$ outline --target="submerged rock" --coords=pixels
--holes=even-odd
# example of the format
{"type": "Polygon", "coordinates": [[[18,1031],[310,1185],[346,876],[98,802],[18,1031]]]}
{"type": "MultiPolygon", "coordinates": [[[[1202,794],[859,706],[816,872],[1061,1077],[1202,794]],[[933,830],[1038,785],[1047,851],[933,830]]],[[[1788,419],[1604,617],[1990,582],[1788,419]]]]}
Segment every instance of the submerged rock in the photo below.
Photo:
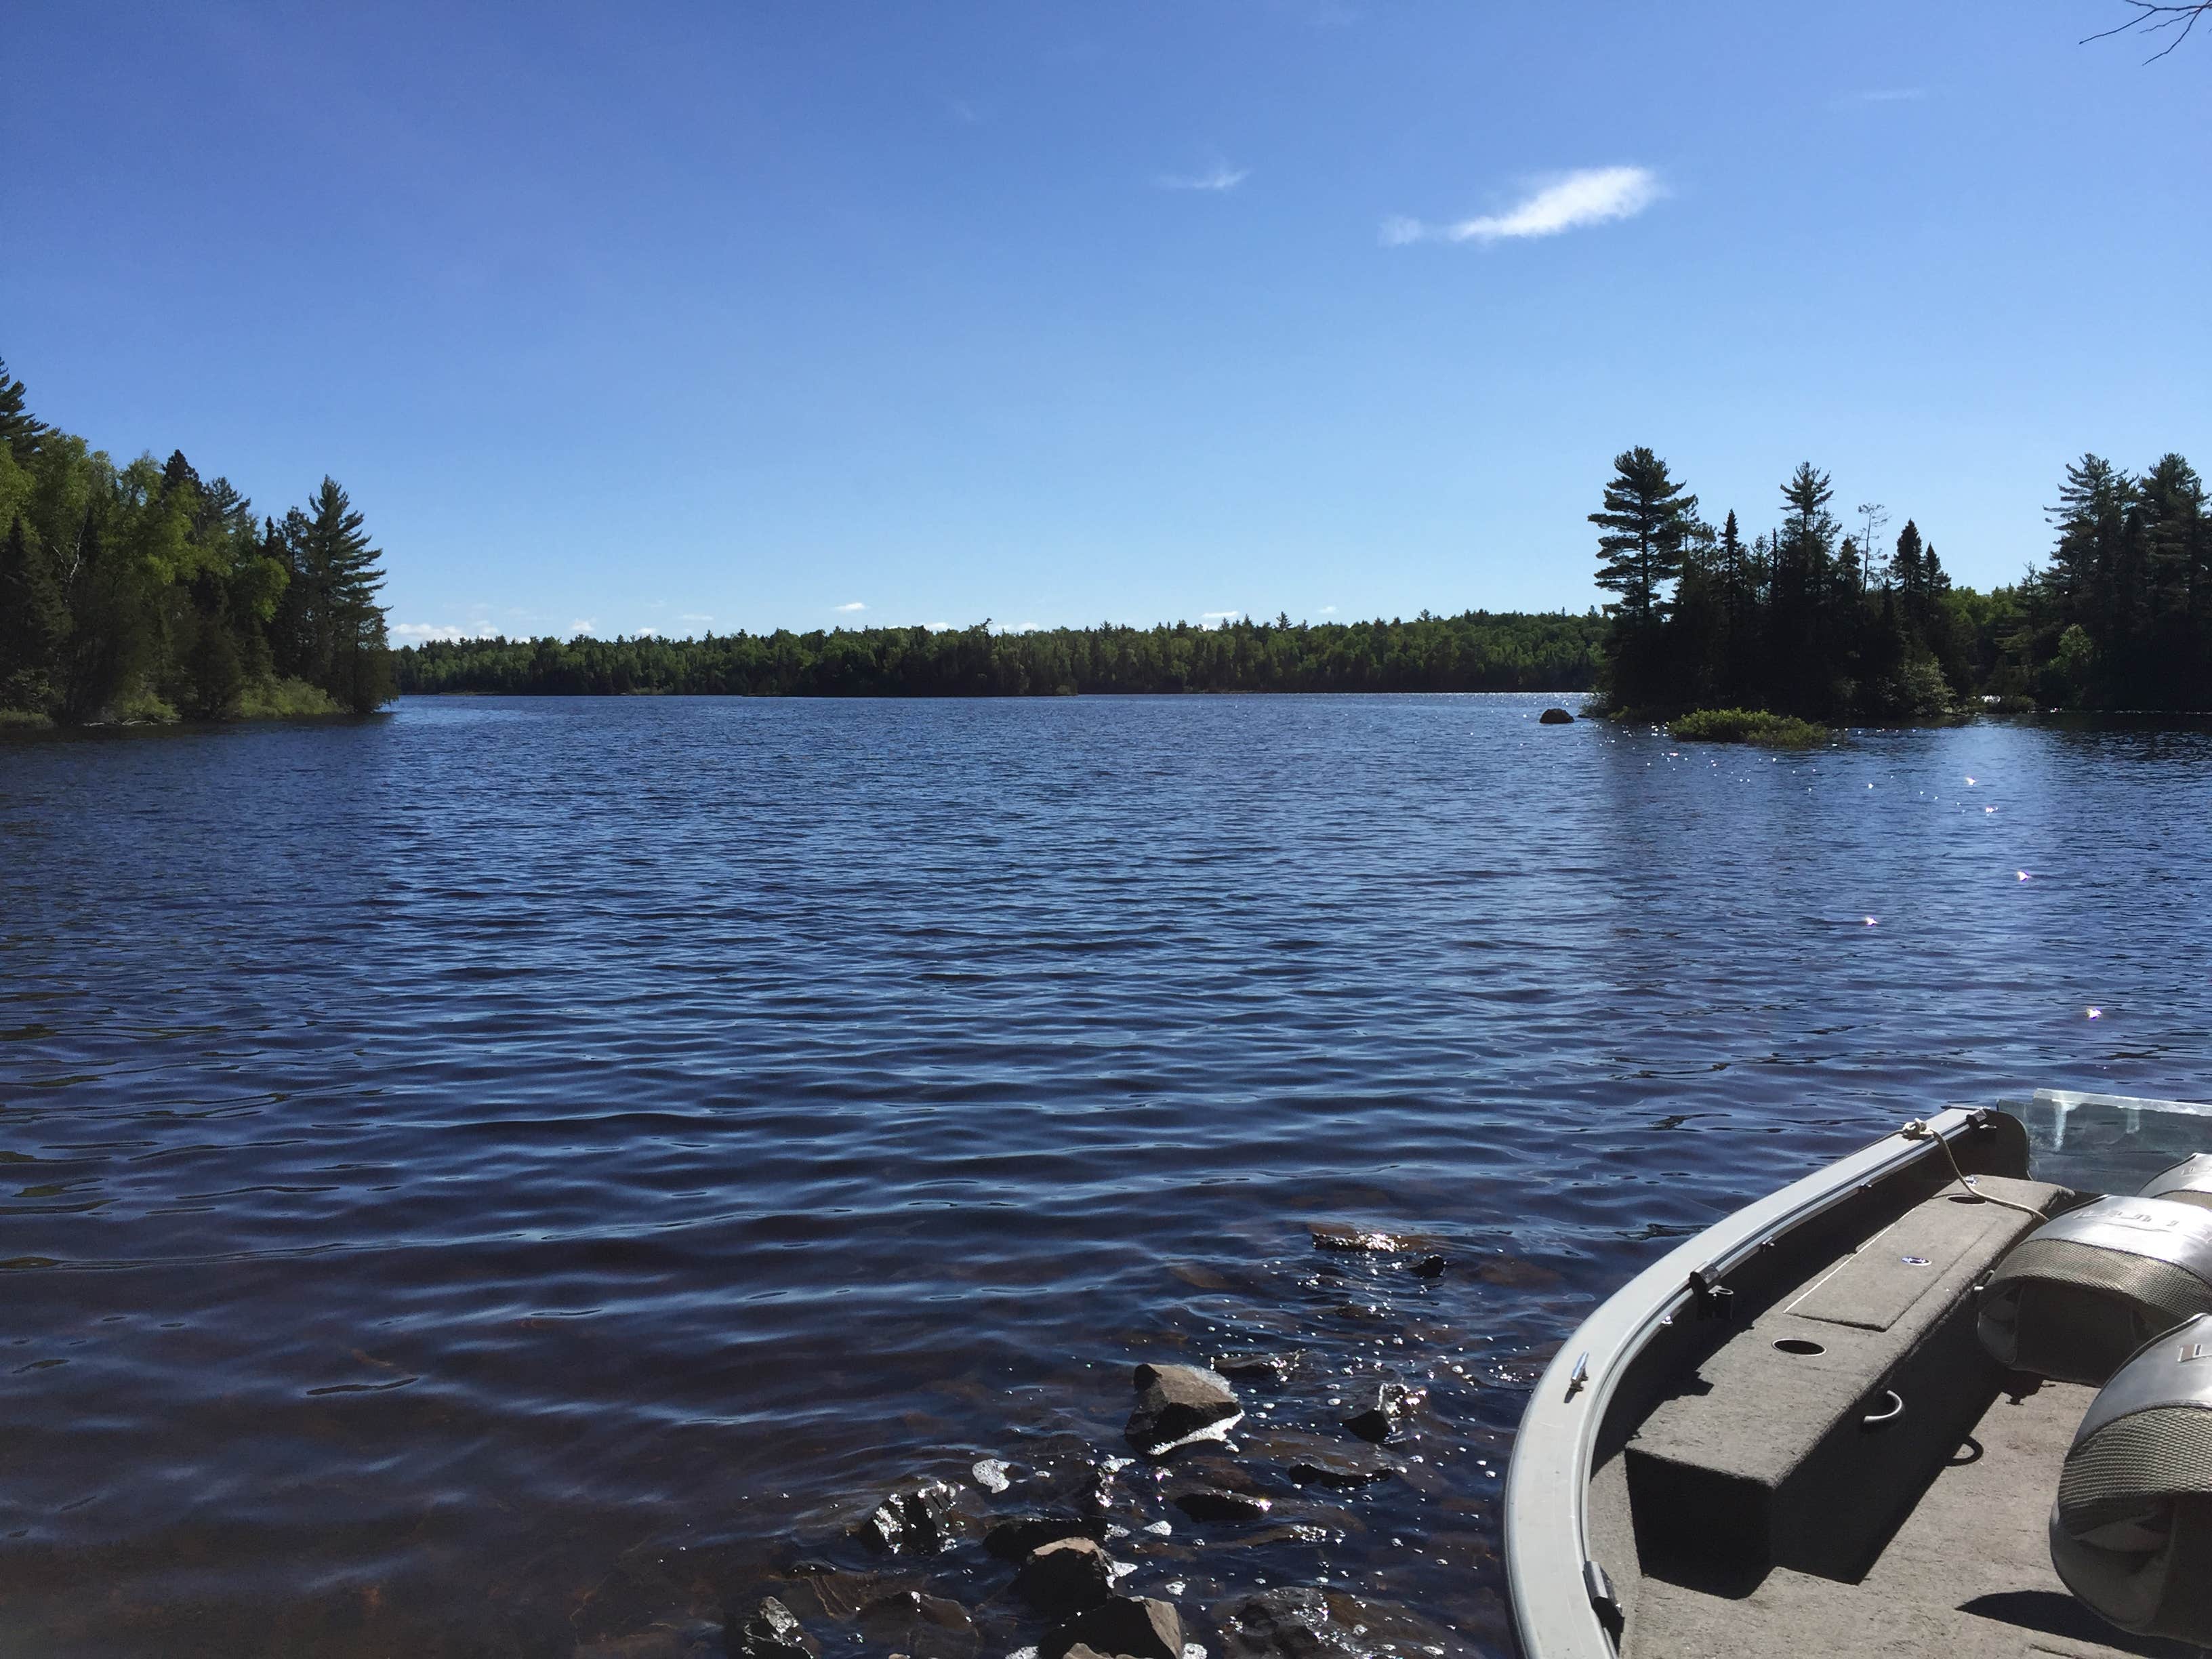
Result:
{"type": "Polygon", "coordinates": [[[1445,1257],[1441,1255],[1432,1254],[1421,1258],[1410,1270],[1415,1276],[1425,1279],[1434,1279],[1442,1276],[1447,1269],[1448,1264],[1445,1257]]]}
{"type": "Polygon", "coordinates": [[[1376,1444],[1386,1443],[1403,1437],[1407,1419],[1425,1395],[1395,1382],[1382,1383],[1377,1389],[1373,1402],[1367,1409],[1344,1420],[1343,1427],[1376,1444]]]}
{"type": "Polygon", "coordinates": [[[1382,1651],[1440,1650],[1448,1642],[1447,1634],[1426,1620],[1386,1606],[1365,1602],[1346,1593],[1303,1586],[1282,1588],[1253,1595],[1217,1610],[1224,1659],[1360,1659],[1382,1651]]]}
{"type": "Polygon", "coordinates": [[[959,1603],[908,1589],[883,1596],[860,1609],[858,1620],[861,1637],[874,1648],[895,1650],[915,1659],[968,1659],[977,1645],[977,1632],[973,1615],[959,1603]]]}
{"type": "Polygon", "coordinates": [[[797,1619],[781,1601],[772,1596],[763,1598],[751,1616],[744,1621],[729,1650],[735,1659],[819,1659],[821,1644],[805,1631],[797,1619]]]}
{"type": "Polygon", "coordinates": [[[1050,1616],[1065,1617],[1106,1601],[1111,1595],[1114,1578],[1113,1565],[1099,1543],[1088,1538],[1073,1537],[1048,1543],[1034,1550],[1024,1562],[1014,1581],[1014,1591],[1032,1607],[1050,1616]]]}
{"type": "Polygon", "coordinates": [[[1193,1521],[1246,1522],[1263,1518],[1272,1508],[1272,1501],[1267,1498],[1218,1487],[1198,1487],[1178,1492],[1170,1500],[1193,1521]]]}
{"type": "Polygon", "coordinates": [[[1574,723],[1576,717],[1565,708],[1553,707],[1545,709],[1539,717],[1540,725],[1560,725],[1574,723]]]}
{"type": "Polygon", "coordinates": [[[943,1482],[931,1481],[904,1493],[895,1493],[880,1505],[860,1528],[862,1536],[872,1545],[893,1553],[908,1551],[923,1554],[934,1554],[949,1548],[959,1534],[959,1518],[956,1510],[957,1493],[943,1482]]]}
{"type": "Polygon", "coordinates": [[[1139,1400],[1124,1430],[1131,1444],[1147,1456],[1158,1457],[1174,1449],[1205,1438],[1220,1439],[1243,1416],[1242,1406],[1228,1381],[1212,1370],[1189,1364],[1174,1364],[1162,1365],[1139,1364],[1133,1374],[1139,1400]]]}
{"type": "Polygon", "coordinates": [[[1233,1382],[1251,1382],[1277,1387],[1285,1383],[1297,1372],[1305,1358],[1302,1350],[1291,1350],[1277,1352],[1240,1352],[1222,1354],[1214,1359],[1213,1370],[1233,1382]]]}
{"type": "Polygon", "coordinates": [[[1039,1659],[1068,1659],[1077,1648],[1087,1648],[1098,1656],[1125,1656],[1127,1659],[1183,1659],[1183,1632],[1180,1613],[1170,1602],[1150,1598],[1115,1597],[1054,1627],[1040,1645],[1039,1659]]]}
{"type": "Polygon", "coordinates": [[[1029,1516],[1004,1521],[990,1529],[984,1540],[986,1551],[1000,1559],[1019,1562],[1043,1546],[1075,1537],[1103,1542],[1106,1523],[1101,1517],[1068,1517],[1029,1516]]]}

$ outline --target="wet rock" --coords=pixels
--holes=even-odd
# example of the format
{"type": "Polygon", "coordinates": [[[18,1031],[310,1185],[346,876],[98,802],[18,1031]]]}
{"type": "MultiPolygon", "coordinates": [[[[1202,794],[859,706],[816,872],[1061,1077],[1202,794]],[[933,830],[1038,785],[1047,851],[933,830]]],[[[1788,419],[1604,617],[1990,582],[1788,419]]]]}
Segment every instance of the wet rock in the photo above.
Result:
{"type": "Polygon", "coordinates": [[[973,1464],[971,1473],[979,1486],[986,1491],[994,1494],[1005,1492],[1012,1483],[1009,1468],[1003,1461],[987,1457],[973,1464]]]}
{"type": "Polygon", "coordinates": [[[1124,1656],[1127,1659],[1182,1659],[1183,1633],[1180,1613],[1170,1602],[1150,1598],[1115,1597],[1054,1627],[1039,1647],[1039,1659],[1068,1659],[1077,1648],[1087,1648],[1098,1656],[1124,1656]]]}
{"type": "Polygon", "coordinates": [[[1174,1494],[1170,1501],[1193,1521],[1247,1522],[1264,1518],[1273,1506],[1267,1498],[1218,1487],[1198,1487],[1174,1494]]]}
{"type": "Polygon", "coordinates": [[[1441,1277],[1447,1270],[1448,1264],[1445,1257],[1436,1253],[1424,1257],[1409,1270],[1417,1277],[1431,1279],[1441,1277]]]}
{"type": "Polygon", "coordinates": [[[1294,1484],[1347,1492],[1390,1478],[1396,1471],[1398,1459],[1380,1449],[1286,1427],[1269,1427],[1251,1437],[1245,1445],[1247,1462],[1273,1465],[1294,1484]]]}
{"type": "Polygon", "coordinates": [[[1099,1543],[1088,1538],[1074,1537],[1048,1543],[1033,1551],[1024,1560],[1014,1581],[1014,1591],[1036,1609],[1051,1617],[1065,1618],[1105,1601],[1112,1593],[1113,1565],[1099,1543]]]}
{"type": "Polygon", "coordinates": [[[1217,1610],[1223,1659],[1352,1659],[1385,1650],[1407,1651],[1461,1646],[1437,1626],[1404,1610],[1312,1587],[1287,1587],[1253,1595],[1217,1610]]]}
{"type": "Polygon", "coordinates": [[[781,1601],[772,1596],[763,1599],[755,1611],[738,1629],[736,1640],[727,1649],[733,1659],[819,1659],[821,1644],[805,1631],[797,1619],[781,1601]]]}
{"type": "Polygon", "coordinates": [[[1304,1351],[1293,1350],[1275,1352],[1241,1352],[1223,1354],[1215,1359],[1213,1370],[1233,1383],[1246,1382],[1273,1387],[1284,1384],[1297,1372],[1304,1359],[1304,1351]]]}
{"type": "Polygon", "coordinates": [[[1336,1224],[1316,1223],[1308,1224],[1314,1245],[1322,1249],[1343,1252],[1393,1253],[1403,1250],[1407,1246],[1397,1237],[1378,1230],[1362,1230],[1336,1224]]]}
{"type": "Polygon", "coordinates": [[[1105,1522],[1100,1517],[1029,1516],[1008,1520],[991,1528],[984,1540],[986,1551],[1000,1559],[1020,1562],[1038,1548],[1066,1539],[1080,1538],[1103,1542],[1105,1535],[1105,1522]]]}
{"type": "Polygon", "coordinates": [[[1131,1444],[1147,1456],[1156,1456],[1203,1438],[1219,1438],[1243,1416],[1241,1404],[1228,1381],[1212,1369],[1174,1363],[1164,1365],[1139,1364],[1133,1374],[1139,1401],[1124,1430],[1131,1444]]]}
{"type": "Polygon", "coordinates": [[[924,1483],[908,1492],[894,1494],[875,1510],[860,1529],[866,1541],[889,1553],[937,1553],[950,1547],[957,1539],[959,1529],[956,1492],[943,1482],[924,1483]]]}
{"type": "Polygon", "coordinates": [[[1540,725],[1562,725],[1574,723],[1576,717],[1564,708],[1547,708],[1539,716],[1540,725]]]}
{"type": "Polygon", "coordinates": [[[1373,1401],[1366,1409],[1344,1420],[1343,1426],[1369,1442],[1381,1445],[1404,1437],[1407,1419],[1425,1395],[1398,1382],[1385,1382],[1377,1388],[1373,1401]]]}

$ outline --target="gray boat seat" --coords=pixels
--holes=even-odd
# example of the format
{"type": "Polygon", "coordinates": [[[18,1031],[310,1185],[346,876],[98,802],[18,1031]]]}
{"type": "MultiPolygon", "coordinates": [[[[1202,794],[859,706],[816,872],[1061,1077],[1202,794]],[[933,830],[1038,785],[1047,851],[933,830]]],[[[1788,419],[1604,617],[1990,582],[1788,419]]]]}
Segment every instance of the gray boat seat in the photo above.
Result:
{"type": "Polygon", "coordinates": [[[1985,1291],[1979,1324],[1982,1342],[2000,1364],[2050,1379],[2099,1387],[2145,1341],[2212,1309],[2212,1208],[2154,1197],[2106,1197],[2069,1212],[2038,1228],[2001,1261],[1985,1291]]]}
{"type": "Polygon", "coordinates": [[[2067,1588],[2105,1620],[2132,1633],[2165,1637],[2200,1647],[2212,1645],[2212,1316],[2201,1316],[2148,1344],[2123,1364],[2091,1404],[2068,1452],[2049,1526],[2052,1563],[2067,1588]]]}
{"type": "Polygon", "coordinates": [[[2212,1208],[2212,1153],[2201,1153],[2181,1161],[2154,1177],[2142,1190],[2142,1196],[2162,1198],[2172,1201],[2192,1203],[2212,1208]]]}
{"type": "MultiPolygon", "coordinates": [[[[1775,1565],[1845,1580],[1863,1571],[1933,1472],[1954,1451],[1995,1391],[2002,1372],[1976,1341],[1972,1286],[2039,1218],[1966,1194],[1954,1187],[1912,1208],[1730,1336],[1702,1362],[1686,1386],[1653,1407],[1623,1450],[1632,1510],[1645,1570],[1686,1583],[1753,1583],[1775,1565]]],[[[2043,1210],[2071,1194],[2041,1182],[1984,1176],[1980,1192],[2043,1210]]]]}

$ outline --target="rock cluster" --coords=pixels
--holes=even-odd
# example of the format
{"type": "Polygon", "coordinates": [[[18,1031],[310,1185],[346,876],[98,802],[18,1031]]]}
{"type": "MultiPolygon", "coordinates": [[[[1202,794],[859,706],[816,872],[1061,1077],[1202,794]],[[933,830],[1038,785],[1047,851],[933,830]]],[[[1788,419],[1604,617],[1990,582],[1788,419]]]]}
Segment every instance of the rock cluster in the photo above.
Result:
{"type": "MultiPolygon", "coordinates": [[[[988,1511],[1033,1474],[993,1456],[974,1462],[970,1487],[925,1480],[895,1490],[848,1534],[860,1551],[793,1561],[725,1607],[719,1635],[733,1659],[822,1659],[829,1625],[896,1659],[979,1659],[1005,1626],[977,1624],[1016,1613],[1031,1620],[1028,1659],[1194,1659],[1202,1643],[1218,1659],[1364,1659],[1379,1653],[1444,1652],[1423,1621],[1355,1601],[1327,1581],[1244,1595],[1200,1613],[1194,1639],[1177,1604],[1189,1577],[1209,1583],[1206,1546],[1310,1546],[1361,1527],[1325,1511],[1345,1508],[1342,1495],[1394,1477],[1421,1481],[1420,1457],[1398,1449],[1413,1433],[1425,1390],[1386,1378],[1356,1394],[1345,1381],[1327,1381],[1334,1423],[1273,1424],[1271,1404],[1249,1422],[1240,1387],[1279,1395],[1303,1374],[1302,1351],[1223,1351],[1210,1365],[1163,1361],[1136,1365],[1125,1437],[1135,1456],[1093,1454],[1084,1485],[1060,1488],[1067,1510],[988,1511]],[[996,1583],[981,1598],[933,1593],[976,1577],[982,1557],[996,1583]],[[1150,1595],[1129,1582],[1149,1563],[1163,1581],[1150,1595]]],[[[1449,1265],[1425,1238],[1316,1225],[1313,1243],[1360,1273],[1434,1280],[1449,1265]]]]}

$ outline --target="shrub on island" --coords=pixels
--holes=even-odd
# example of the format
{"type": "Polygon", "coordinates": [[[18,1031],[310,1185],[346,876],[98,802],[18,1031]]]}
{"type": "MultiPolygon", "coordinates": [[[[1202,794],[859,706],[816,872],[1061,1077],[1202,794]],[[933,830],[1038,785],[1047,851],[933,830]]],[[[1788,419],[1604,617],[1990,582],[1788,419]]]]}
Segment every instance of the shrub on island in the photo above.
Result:
{"type": "Polygon", "coordinates": [[[1730,742],[1785,747],[1808,747],[1823,745],[1832,735],[1828,728],[1814,722],[1760,710],[1724,708],[1695,710],[1679,718],[1668,725],[1669,736],[1680,741],[1730,742]]]}

